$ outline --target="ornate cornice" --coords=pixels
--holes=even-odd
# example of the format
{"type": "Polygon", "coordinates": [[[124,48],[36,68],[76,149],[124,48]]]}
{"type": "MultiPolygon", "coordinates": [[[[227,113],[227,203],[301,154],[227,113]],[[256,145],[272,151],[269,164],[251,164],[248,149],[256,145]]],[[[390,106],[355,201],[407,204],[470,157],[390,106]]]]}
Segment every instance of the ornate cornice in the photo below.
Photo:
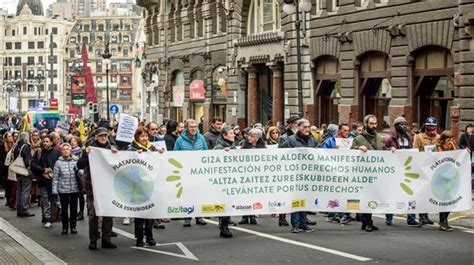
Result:
{"type": "Polygon", "coordinates": [[[238,39],[236,45],[241,47],[248,46],[252,46],[264,44],[269,43],[273,43],[282,41],[284,38],[284,33],[282,32],[266,32],[268,33],[264,33],[255,35],[251,35],[244,37],[238,39]]]}

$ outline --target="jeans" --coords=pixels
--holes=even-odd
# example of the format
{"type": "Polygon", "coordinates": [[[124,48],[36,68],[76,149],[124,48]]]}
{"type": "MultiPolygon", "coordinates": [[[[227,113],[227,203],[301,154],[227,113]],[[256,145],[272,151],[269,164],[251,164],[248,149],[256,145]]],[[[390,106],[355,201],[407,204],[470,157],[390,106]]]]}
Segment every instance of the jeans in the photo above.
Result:
{"type": "Polygon", "coordinates": [[[153,227],[154,219],[149,219],[135,218],[134,226],[135,230],[135,238],[138,240],[143,240],[144,235],[145,235],[147,240],[153,238],[153,227]]]}
{"type": "Polygon", "coordinates": [[[306,218],[307,212],[305,211],[301,211],[299,212],[295,212],[291,213],[291,224],[293,228],[301,228],[306,227],[306,223],[307,217],[306,218]]]}
{"type": "MultiPolygon", "coordinates": [[[[416,214],[407,214],[407,223],[416,221],[416,214]]],[[[386,222],[392,222],[393,220],[393,214],[386,214],[386,222]]]]}
{"type": "Polygon", "coordinates": [[[41,195],[40,201],[42,212],[42,217],[45,223],[46,222],[52,222],[51,202],[52,200],[52,188],[50,187],[41,187],[40,190],[40,197],[41,195]]]}
{"type": "Polygon", "coordinates": [[[79,193],[60,193],[59,195],[61,206],[61,220],[63,227],[63,229],[67,229],[68,227],[72,228],[76,228],[77,211],[78,201],[78,197],[79,193]],[[70,213],[68,211],[69,209],[70,213]]]}
{"type": "Polygon", "coordinates": [[[30,195],[31,188],[32,184],[32,180],[31,177],[19,175],[17,173],[17,191],[16,195],[17,213],[20,215],[26,214],[28,210],[28,206],[30,195]]]}

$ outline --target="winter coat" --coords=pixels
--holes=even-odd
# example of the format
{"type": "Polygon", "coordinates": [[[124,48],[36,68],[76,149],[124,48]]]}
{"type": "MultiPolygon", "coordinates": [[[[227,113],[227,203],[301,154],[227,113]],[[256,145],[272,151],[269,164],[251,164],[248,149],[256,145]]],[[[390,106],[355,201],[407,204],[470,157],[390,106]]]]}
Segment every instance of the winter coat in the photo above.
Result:
{"type": "MultiPolygon", "coordinates": [[[[21,142],[19,142],[15,147],[14,152],[13,150],[14,159],[15,159],[20,155],[20,151],[21,151],[21,155],[25,164],[26,168],[29,168],[31,161],[31,151],[30,146],[29,144],[25,144],[21,142]]],[[[21,176],[22,175],[16,174],[17,176],[21,176]]]]}
{"type": "MultiPolygon", "coordinates": [[[[77,165],[78,169],[82,169],[84,170],[85,180],[85,189],[87,196],[92,197],[93,197],[91,176],[90,173],[89,160],[87,152],[83,152],[81,158],[77,161],[77,165]]],[[[89,141],[89,146],[94,147],[96,147],[106,149],[111,149],[113,145],[108,141],[105,145],[100,144],[98,141],[94,140],[90,142],[89,141]]]]}
{"type": "Polygon", "coordinates": [[[187,130],[184,130],[181,136],[177,139],[173,150],[176,151],[182,151],[203,150],[208,150],[208,146],[206,140],[204,136],[198,132],[196,134],[193,138],[190,138],[188,134],[187,130]]]}
{"type": "MultiPolygon", "coordinates": [[[[474,151],[474,133],[473,133],[469,135],[468,133],[465,133],[461,135],[459,142],[459,148],[462,149],[468,148],[472,151],[474,151]]],[[[472,155],[472,152],[471,153],[472,155]]]]}
{"type": "Polygon", "coordinates": [[[178,136],[173,133],[167,133],[164,139],[166,144],[167,150],[171,151],[172,150],[174,149],[174,144],[175,146],[176,141],[178,138],[178,136]]]}
{"type": "Polygon", "coordinates": [[[307,138],[301,136],[299,132],[290,136],[287,141],[286,141],[278,147],[281,148],[316,148],[318,144],[315,138],[311,135],[310,134],[307,138]]]}
{"type": "Polygon", "coordinates": [[[237,149],[235,145],[235,141],[233,142],[232,143],[226,140],[222,137],[219,137],[216,142],[216,144],[213,149],[216,150],[221,150],[227,148],[233,149],[237,149]]]}
{"type": "Polygon", "coordinates": [[[31,170],[37,177],[38,182],[40,187],[52,187],[52,179],[47,179],[43,176],[43,172],[44,174],[46,168],[54,169],[55,164],[61,155],[59,151],[55,148],[47,149],[42,148],[36,152],[32,160],[31,165],[31,170]]]}
{"type": "Polygon", "coordinates": [[[213,149],[216,144],[218,137],[219,139],[220,133],[220,132],[216,130],[216,129],[211,126],[208,132],[205,133],[204,136],[206,139],[207,144],[209,149],[213,149]]]}
{"type": "Polygon", "coordinates": [[[400,149],[409,149],[413,147],[413,142],[411,136],[407,133],[406,132],[405,137],[408,141],[408,146],[406,147],[401,147],[399,143],[400,135],[396,132],[395,131],[388,135],[384,138],[385,147],[388,148],[395,147],[393,148],[400,149]]]}
{"type": "Polygon", "coordinates": [[[363,130],[362,134],[358,135],[353,141],[351,148],[352,149],[359,149],[359,147],[363,146],[367,147],[368,150],[386,150],[385,145],[382,138],[379,134],[373,135],[370,134],[363,130]]]}
{"type": "Polygon", "coordinates": [[[336,133],[334,133],[331,135],[326,139],[325,140],[323,145],[322,148],[327,149],[335,149],[337,148],[336,141],[336,133]]]}
{"type": "Polygon", "coordinates": [[[52,194],[64,194],[75,193],[79,192],[78,184],[77,181],[76,174],[78,170],[77,163],[77,159],[74,155],[68,160],[61,156],[56,162],[54,166],[53,173],[52,190],[52,194]]]}
{"type": "Polygon", "coordinates": [[[144,152],[150,151],[153,152],[151,151],[156,151],[157,149],[152,145],[150,145],[149,149],[144,148],[140,146],[134,141],[128,146],[127,151],[136,151],[140,150],[144,152]]]}
{"type": "Polygon", "coordinates": [[[259,149],[266,148],[265,141],[264,143],[263,139],[259,139],[256,144],[257,145],[252,145],[248,140],[244,140],[242,145],[241,149],[259,149]]]}
{"type": "Polygon", "coordinates": [[[425,133],[420,133],[416,135],[413,142],[413,148],[415,148],[419,149],[420,152],[424,152],[424,147],[428,145],[435,145],[437,144],[440,137],[439,133],[434,136],[433,137],[428,135],[425,133]]]}

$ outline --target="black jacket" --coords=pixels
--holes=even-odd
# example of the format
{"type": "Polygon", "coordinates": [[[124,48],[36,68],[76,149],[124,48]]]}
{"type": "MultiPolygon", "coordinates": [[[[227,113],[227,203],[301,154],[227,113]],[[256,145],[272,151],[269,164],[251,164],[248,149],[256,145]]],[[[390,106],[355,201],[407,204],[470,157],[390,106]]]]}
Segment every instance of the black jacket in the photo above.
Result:
{"type": "Polygon", "coordinates": [[[25,164],[26,168],[30,168],[29,167],[31,163],[31,150],[29,144],[24,143],[19,141],[15,148],[13,154],[15,160],[20,154],[22,157],[25,164]],[[20,153],[21,150],[21,154],[20,153]]]}
{"type": "Polygon", "coordinates": [[[178,136],[173,133],[167,133],[164,138],[166,145],[168,151],[172,151],[174,148],[175,143],[178,138],[178,136]]]}
{"type": "Polygon", "coordinates": [[[40,187],[51,187],[52,183],[52,179],[47,179],[43,177],[44,169],[49,168],[54,169],[55,162],[58,160],[61,154],[56,148],[47,149],[42,148],[36,152],[32,160],[31,165],[31,169],[34,175],[36,176],[40,187]]]}
{"type": "Polygon", "coordinates": [[[462,149],[468,148],[472,151],[474,151],[474,133],[470,135],[467,133],[465,133],[461,135],[459,142],[459,148],[462,149]]]}
{"type": "Polygon", "coordinates": [[[264,143],[263,139],[259,139],[256,144],[257,145],[252,145],[248,140],[244,140],[243,144],[242,145],[241,149],[259,149],[266,148],[265,141],[264,143]]]}
{"type": "Polygon", "coordinates": [[[152,151],[156,151],[157,149],[152,145],[151,144],[150,149],[145,149],[139,146],[134,142],[133,142],[128,146],[127,151],[135,151],[142,150],[143,152],[152,151]]]}
{"type": "MultiPolygon", "coordinates": [[[[85,152],[83,152],[77,163],[77,167],[78,169],[82,169],[84,170],[85,180],[85,190],[88,196],[92,197],[93,196],[92,189],[92,184],[90,172],[89,161],[88,154],[85,152]]],[[[98,141],[94,140],[90,142],[88,146],[102,148],[107,149],[112,149],[112,145],[109,140],[105,145],[100,144],[98,141]]]]}
{"type": "Polygon", "coordinates": [[[213,149],[216,144],[218,137],[219,139],[220,133],[220,132],[216,130],[216,129],[211,126],[208,132],[204,134],[205,139],[206,137],[207,144],[209,149],[213,149]]]}
{"type": "Polygon", "coordinates": [[[283,148],[299,148],[297,147],[315,148],[318,146],[317,141],[311,134],[306,137],[302,136],[299,132],[297,133],[292,135],[283,143],[278,147],[283,148]]]}

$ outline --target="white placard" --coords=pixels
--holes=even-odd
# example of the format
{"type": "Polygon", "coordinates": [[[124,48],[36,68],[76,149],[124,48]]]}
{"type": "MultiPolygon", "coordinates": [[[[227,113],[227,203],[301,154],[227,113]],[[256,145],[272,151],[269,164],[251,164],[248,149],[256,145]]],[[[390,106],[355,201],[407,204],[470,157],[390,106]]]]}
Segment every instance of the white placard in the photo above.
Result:
{"type": "Polygon", "coordinates": [[[158,147],[164,148],[165,152],[167,150],[166,143],[164,140],[163,141],[159,141],[151,142],[151,144],[156,148],[160,148],[158,147]]]}
{"type": "Polygon", "coordinates": [[[435,152],[436,148],[436,145],[425,145],[424,147],[424,151],[427,152],[435,152]]]}
{"type": "Polygon", "coordinates": [[[116,140],[130,143],[133,141],[135,132],[138,127],[139,123],[139,122],[137,118],[127,114],[126,114],[121,113],[119,118],[119,122],[117,131],[116,140]]]}
{"type": "Polygon", "coordinates": [[[342,149],[350,149],[352,145],[353,139],[354,138],[336,138],[336,144],[337,148],[342,149]]]}

